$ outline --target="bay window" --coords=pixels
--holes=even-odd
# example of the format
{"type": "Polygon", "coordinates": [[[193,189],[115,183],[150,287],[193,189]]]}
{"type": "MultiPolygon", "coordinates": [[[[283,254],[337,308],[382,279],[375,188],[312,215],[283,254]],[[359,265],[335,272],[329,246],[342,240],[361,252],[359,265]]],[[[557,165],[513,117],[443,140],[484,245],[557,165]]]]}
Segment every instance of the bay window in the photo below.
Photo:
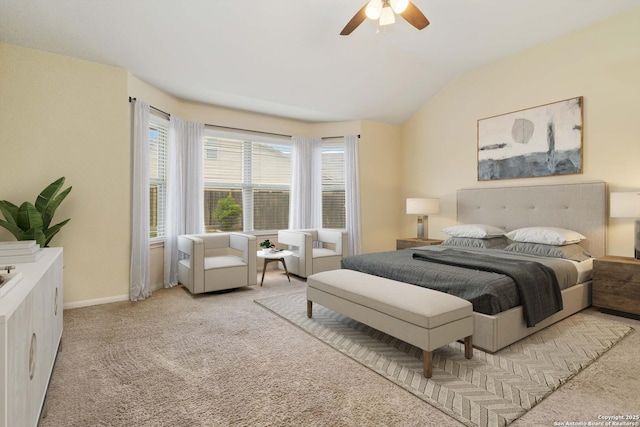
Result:
{"type": "MultiPolygon", "coordinates": [[[[204,181],[204,220],[206,232],[227,231],[272,231],[288,228],[292,161],[290,140],[258,136],[251,134],[215,131],[207,129],[203,143],[204,181]]],[[[159,239],[164,238],[166,191],[166,174],[168,131],[168,121],[152,114],[149,127],[150,157],[150,238],[159,239]]],[[[324,142],[322,146],[322,228],[345,228],[345,198],[344,143],[340,142],[324,142]]]]}

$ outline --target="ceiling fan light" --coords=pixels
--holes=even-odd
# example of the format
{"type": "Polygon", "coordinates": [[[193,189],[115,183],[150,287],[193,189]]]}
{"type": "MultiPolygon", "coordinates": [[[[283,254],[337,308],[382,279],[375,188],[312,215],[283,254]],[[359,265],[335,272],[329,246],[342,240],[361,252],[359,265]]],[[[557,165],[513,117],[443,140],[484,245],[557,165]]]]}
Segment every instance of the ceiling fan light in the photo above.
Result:
{"type": "Polygon", "coordinates": [[[379,18],[381,14],[382,8],[382,0],[370,0],[365,10],[365,13],[368,18],[375,20],[379,18]]]}
{"type": "Polygon", "coordinates": [[[400,14],[405,11],[408,6],[409,2],[409,0],[390,0],[390,3],[391,7],[396,14],[400,14]]]}
{"type": "Polygon", "coordinates": [[[382,9],[380,16],[379,25],[383,26],[395,23],[395,16],[392,9],[390,9],[392,8],[387,6],[382,9]]]}

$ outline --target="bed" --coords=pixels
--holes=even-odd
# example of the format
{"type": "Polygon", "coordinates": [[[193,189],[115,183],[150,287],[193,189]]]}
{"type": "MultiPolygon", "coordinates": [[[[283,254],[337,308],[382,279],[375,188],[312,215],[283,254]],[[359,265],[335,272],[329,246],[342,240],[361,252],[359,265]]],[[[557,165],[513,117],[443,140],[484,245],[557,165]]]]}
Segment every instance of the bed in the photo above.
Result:
{"type": "MultiPolygon", "coordinates": [[[[606,236],[606,186],[604,181],[578,184],[472,189],[465,189],[457,191],[457,218],[459,224],[489,224],[507,231],[530,226],[540,226],[559,227],[576,231],[587,238],[579,243],[593,258],[604,256],[606,236]]],[[[532,322],[525,320],[525,313],[529,312],[531,304],[525,310],[522,305],[508,304],[499,309],[494,306],[480,308],[478,301],[474,300],[474,346],[490,352],[495,352],[591,305],[591,280],[587,261],[580,263],[578,276],[582,279],[562,285],[558,297],[561,301],[562,309],[531,326],[532,322]]],[[[343,267],[411,283],[419,272],[421,260],[414,254],[429,251],[442,251],[450,248],[426,247],[384,253],[360,255],[343,259],[343,267]],[[409,270],[415,270],[411,279],[406,278],[409,270]]],[[[413,283],[438,290],[442,284],[430,272],[429,283],[413,283]]],[[[565,261],[552,260],[551,264],[565,261]]],[[[443,265],[443,269],[451,268],[443,265]]]]}

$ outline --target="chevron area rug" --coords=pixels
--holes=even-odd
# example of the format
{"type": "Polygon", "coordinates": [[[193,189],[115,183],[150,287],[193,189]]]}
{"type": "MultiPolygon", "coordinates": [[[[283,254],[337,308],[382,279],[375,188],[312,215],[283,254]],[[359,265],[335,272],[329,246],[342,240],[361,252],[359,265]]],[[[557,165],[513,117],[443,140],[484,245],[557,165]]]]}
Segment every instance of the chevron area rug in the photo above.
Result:
{"type": "Polygon", "coordinates": [[[524,414],[543,399],[603,354],[633,329],[628,326],[612,321],[576,314],[493,354],[474,349],[473,359],[464,359],[464,344],[455,342],[433,352],[433,377],[428,380],[422,376],[421,350],[317,304],[312,319],[306,317],[306,293],[300,292],[257,300],[256,302],[403,388],[452,417],[469,426],[505,426],[524,414]]]}

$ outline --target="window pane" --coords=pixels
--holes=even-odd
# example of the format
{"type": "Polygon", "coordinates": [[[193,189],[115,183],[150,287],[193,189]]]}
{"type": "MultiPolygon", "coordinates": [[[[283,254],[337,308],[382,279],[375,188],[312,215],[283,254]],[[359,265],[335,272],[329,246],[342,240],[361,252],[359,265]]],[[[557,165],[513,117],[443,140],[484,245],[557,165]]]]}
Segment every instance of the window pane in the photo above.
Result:
{"type": "Polygon", "coordinates": [[[205,183],[242,183],[243,175],[243,142],[239,140],[234,140],[218,138],[206,137],[204,145],[204,179],[205,183]]]}
{"type": "Polygon", "coordinates": [[[288,227],[289,196],[291,173],[291,146],[286,142],[252,141],[250,136],[240,134],[236,140],[233,134],[225,133],[217,134],[212,132],[205,137],[204,150],[205,217],[206,231],[239,231],[274,230],[288,227]],[[230,195],[233,202],[227,200],[230,195]]]}
{"type": "Polygon", "coordinates": [[[154,184],[150,184],[150,189],[150,238],[158,237],[158,186],[154,184]]]}
{"type": "Polygon", "coordinates": [[[204,203],[205,207],[205,232],[228,231],[243,231],[242,200],[242,190],[236,189],[211,189],[207,188],[205,191],[204,203]]]}
{"type": "Polygon", "coordinates": [[[218,141],[212,138],[205,138],[205,144],[204,142],[205,150],[205,159],[214,160],[216,160],[218,156],[218,141]]]}
{"type": "Polygon", "coordinates": [[[291,177],[291,147],[289,146],[253,142],[251,150],[251,172],[253,184],[272,184],[289,185],[291,177]]]}
{"type": "Polygon", "coordinates": [[[344,160],[344,143],[324,143],[322,149],[322,197],[323,227],[328,228],[346,228],[345,199],[345,183],[344,160]]]}
{"type": "Polygon", "coordinates": [[[168,130],[166,125],[155,121],[151,117],[149,129],[149,150],[150,206],[149,212],[150,224],[150,238],[164,237],[166,185],[166,158],[168,135],[168,130]]]}
{"type": "Polygon", "coordinates": [[[253,214],[254,222],[254,230],[266,230],[287,229],[289,221],[289,191],[263,190],[254,190],[254,210],[253,214]]]}
{"type": "Polygon", "coordinates": [[[346,227],[345,191],[323,191],[322,197],[323,215],[323,228],[339,228],[341,229],[346,227]]]}

